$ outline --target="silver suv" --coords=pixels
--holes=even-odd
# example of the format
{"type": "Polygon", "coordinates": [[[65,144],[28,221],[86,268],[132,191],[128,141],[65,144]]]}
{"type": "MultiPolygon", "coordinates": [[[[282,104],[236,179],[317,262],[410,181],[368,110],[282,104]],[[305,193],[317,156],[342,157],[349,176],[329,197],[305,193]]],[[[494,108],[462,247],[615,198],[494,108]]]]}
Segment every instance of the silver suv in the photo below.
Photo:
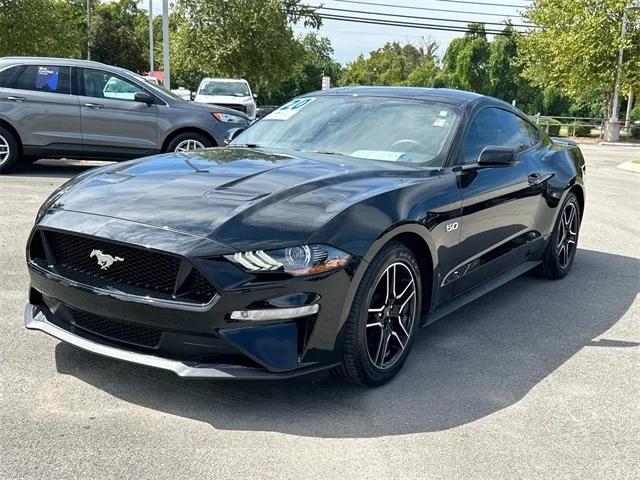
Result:
{"type": "Polygon", "coordinates": [[[0,174],[9,172],[20,160],[28,162],[41,158],[74,158],[116,160],[131,158],[169,151],[180,151],[224,145],[224,137],[229,129],[247,127],[249,118],[241,112],[214,105],[195,104],[184,100],[164,89],[146,82],[143,77],[124,69],[90,61],[50,58],[24,57],[0,57],[0,174]]]}

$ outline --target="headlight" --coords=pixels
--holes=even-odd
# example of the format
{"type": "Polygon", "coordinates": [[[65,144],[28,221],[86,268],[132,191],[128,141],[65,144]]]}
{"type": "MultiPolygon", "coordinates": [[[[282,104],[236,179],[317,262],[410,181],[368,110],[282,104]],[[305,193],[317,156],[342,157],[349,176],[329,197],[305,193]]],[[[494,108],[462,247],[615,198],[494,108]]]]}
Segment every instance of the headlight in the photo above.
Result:
{"type": "Polygon", "coordinates": [[[242,117],[235,115],[217,112],[212,114],[215,119],[221,122],[227,123],[238,124],[245,124],[246,120],[242,117]]]}
{"type": "Polygon", "coordinates": [[[277,250],[266,251],[260,250],[224,256],[229,260],[249,272],[257,273],[266,272],[284,272],[296,276],[300,276],[326,272],[346,265],[351,256],[335,248],[324,245],[304,245],[277,250]]]}

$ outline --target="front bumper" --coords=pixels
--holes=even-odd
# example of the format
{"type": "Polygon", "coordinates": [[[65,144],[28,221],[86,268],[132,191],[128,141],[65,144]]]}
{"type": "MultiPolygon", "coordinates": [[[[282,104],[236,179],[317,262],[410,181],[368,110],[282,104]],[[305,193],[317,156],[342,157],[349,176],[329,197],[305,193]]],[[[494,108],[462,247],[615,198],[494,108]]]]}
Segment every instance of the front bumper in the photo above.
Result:
{"type": "Polygon", "coordinates": [[[53,337],[87,351],[107,357],[125,361],[132,363],[170,371],[181,377],[196,378],[237,379],[283,379],[307,374],[331,368],[337,364],[318,365],[285,372],[270,372],[265,369],[239,365],[223,364],[214,364],[195,362],[184,362],[115,347],[95,342],[74,334],[52,323],[47,317],[47,309],[36,305],[27,304],[24,317],[26,329],[38,330],[48,334],[53,337]]]}

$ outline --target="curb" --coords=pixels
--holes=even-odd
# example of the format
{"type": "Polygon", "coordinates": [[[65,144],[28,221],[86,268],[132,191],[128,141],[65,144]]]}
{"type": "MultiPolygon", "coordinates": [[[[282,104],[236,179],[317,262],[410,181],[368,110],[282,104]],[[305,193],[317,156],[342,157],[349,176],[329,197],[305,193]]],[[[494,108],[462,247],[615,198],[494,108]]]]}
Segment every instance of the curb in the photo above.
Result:
{"type": "Polygon", "coordinates": [[[614,142],[600,142],[599,145],[604,146],[626,147],[635,148],[640,148],[640,143],[634,143],[614,142]]]}
{"type": "Polygon", "coordinates": [[[629,161],[616,165],[619,169],[632,172],[635,173],[640,173],[640,163],[633,163],[633,161],[629,161]]]}

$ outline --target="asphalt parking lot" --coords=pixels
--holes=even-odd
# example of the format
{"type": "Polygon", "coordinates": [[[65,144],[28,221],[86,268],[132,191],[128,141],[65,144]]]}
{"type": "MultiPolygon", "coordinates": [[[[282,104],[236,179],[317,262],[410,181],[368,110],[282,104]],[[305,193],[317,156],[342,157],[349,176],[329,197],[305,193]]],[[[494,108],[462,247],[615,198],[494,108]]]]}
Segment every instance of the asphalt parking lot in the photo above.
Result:
{"type": "Polygon", "coordinates": [[[588,165],[587,206],[573,273],[557,282],[524,276],[421,331],[410,358],[398,378],[385,387],[369,391],[337,383],[323,375],[283,382],[240,382],[184,381],[171,374],[95,356],[23,327],[23,313],[28,284],[23,249],[38,206],[56,186],[96,163],[40,161],[0,180],[0,478],[324,478],[506,478],[638,478],[640,459],[640,175],[615,168],[617,164],[640,157],[640,148],[583,146],[588,165]]]}

